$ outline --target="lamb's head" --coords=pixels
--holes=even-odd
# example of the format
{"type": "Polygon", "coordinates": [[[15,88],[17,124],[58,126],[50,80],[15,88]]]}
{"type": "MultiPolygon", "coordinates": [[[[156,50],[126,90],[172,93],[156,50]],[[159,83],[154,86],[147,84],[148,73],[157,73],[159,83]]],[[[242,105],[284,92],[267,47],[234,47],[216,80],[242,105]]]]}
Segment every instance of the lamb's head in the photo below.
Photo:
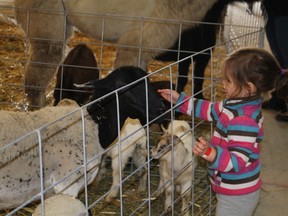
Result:
{"type": "Polygon", "coordinates": [[[146,124],[147,120],[151,123],[161,123],[165,118],[161,115],[164,111],[165,107],[158,94],[150,84],[146,72],[139,68],[131,66],[125,66],[117,69],[113,71],[105,78],[98,80],[89,82],[80,86],[81,87],[89,87],[93,88],[93,93],[87,110],[94,120],[98,123],[101,128],[99,130],[99,136],[101,145],[105,148],[117,138],[118,126],[122,127],[127,117],[139,119],[142,125],[146,124]],[[109,136],[107,136],[107,132],[109,132],[109,136]]]}

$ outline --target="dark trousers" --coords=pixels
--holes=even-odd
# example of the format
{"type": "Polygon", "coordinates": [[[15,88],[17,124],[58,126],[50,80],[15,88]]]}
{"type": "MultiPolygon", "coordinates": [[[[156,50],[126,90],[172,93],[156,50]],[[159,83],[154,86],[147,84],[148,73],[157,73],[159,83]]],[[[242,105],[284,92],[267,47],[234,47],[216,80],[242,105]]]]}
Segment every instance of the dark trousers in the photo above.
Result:
{"type": "Polygon", "coordinates": [[[288,67],[288,16],[275,16],[272,14],[268,14],[268,19],[267,24],[265,28],[268,41],[271,49],[276,58],[279,62],[282,68],[287,69],[288,67]]]}

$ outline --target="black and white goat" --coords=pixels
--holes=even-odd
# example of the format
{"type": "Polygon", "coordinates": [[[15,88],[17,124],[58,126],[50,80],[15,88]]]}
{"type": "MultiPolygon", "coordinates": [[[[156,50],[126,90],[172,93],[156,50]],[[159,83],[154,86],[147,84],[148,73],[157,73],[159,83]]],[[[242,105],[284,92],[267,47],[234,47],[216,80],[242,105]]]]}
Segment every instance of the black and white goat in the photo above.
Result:
{"type": "Polygon", "coordinates": [[[142,125],[147,125],[151,121],[160,122],[164,119],[160,115],[163,110],[164,106],[158,94],[151,86],[146,73],[142,69],[133,67],[122,67],[111,72],[106,78],[88,83],[84,86],[94,90],[91,102],[85,107],[79,108],[78,104],[70,100],[61,101],[57,107],[46,107],[40,110],[32,112],[22,112],[0,111],[1,116],[0,167],[0,209],[16,207],[20,208],[34,200],[40,199],[41,192],[45,197],[61,193],[76,197],[81,189],[85,186],[85,171],[87,175],[87,185],[93,181],[98,172],[101,158],[105,151],[115,139],[120,138],[120,143],[123,138],[120,132],[127,118],[138,119],[142,125]]]}
{"type": "MultiPolygon", "coordinates": [[[[91,67],[96,68],[97,64],[93,53],[86,45],[78,45],[71,50],[64,61],[65,67],[61,71],[59,67],[54,94],[55,104],[58,100],[59,102],[61,87],[63,88],[61,98],[67,98],[76,101],[79,105],[83,105],[90,96],[92,96],[92,92],[84,85],[86,91],[82,91],[81,85],[73,85],[76,83],[81,83],[93,80],[91,76],[95,76],[95,72],[92,70],[86,72],[89,76],[85,76],[85,68],[77,67],[73,67],[75,65],[79,66],[84,65],[91,67]],[[73,65],[70,67],[67,65],[73,65]]],[[[146,143],[146,135],[144,130],[138,119],[134,119],[128,118],[125,123],[121,132],[121,136],[123,135],[125,139],[121,143],[121,170],[123,170],[127,164],[130,157],[137,168],[141,168],[139,174],[141,176],[138,191],[142,191],[146,189],[147,173],[145,172],[146,166],[143,165],[146,163],[147,150],[146,143]]],[[[107,201],[112,201],[116,196],[118,192],[117,186],[120,182],[119,157],[119,152],[117,146],[115,146],[108,150],[104,158],[103,157],[101,168],[97,177],[97,181],[98,183],[105,171],[105,167],[104,165],[106,156],[111,157],[112,172],[113,182],[109,193],[106,198],[107,201]]],[[[171,88],[170,82],[166,81],[155,81],[150,83],[155,90],[166,88],[171,88]]],[[[167,108],[171,106],[167,102],[161,98],[161,99],[167,108]]],[[[168,113],[165,119],[169,119],[171,113],[168,113]]],[[[172,83],[172,88],[175,89],[175,85],[172,83]]],[[[98,80],[98,75],[94,78],[98,80]]]]}

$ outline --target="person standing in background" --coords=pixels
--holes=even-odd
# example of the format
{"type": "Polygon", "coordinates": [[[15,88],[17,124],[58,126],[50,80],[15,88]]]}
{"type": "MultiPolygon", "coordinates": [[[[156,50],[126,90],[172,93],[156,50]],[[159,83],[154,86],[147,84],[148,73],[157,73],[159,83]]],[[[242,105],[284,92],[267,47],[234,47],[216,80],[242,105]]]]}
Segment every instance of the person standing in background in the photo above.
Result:
{"type": "MultiPolygon", "coordinates": [[[[287,72],[288,66],[288,0],[262,0],[262,10],[264,9],[267,13],[268,19],[267,23],[265,27],[266,35],[272,52],[280,64],[282,71],[283,78],[287,72]]],[[[270,100],[263,103],[263,109],[272,109],[281,112],[276,115],[276,120],[286,122],[288,122],[288,117],[287,106],[284,100],[277,97],[276,91],[274,91],[270,100]]]]}

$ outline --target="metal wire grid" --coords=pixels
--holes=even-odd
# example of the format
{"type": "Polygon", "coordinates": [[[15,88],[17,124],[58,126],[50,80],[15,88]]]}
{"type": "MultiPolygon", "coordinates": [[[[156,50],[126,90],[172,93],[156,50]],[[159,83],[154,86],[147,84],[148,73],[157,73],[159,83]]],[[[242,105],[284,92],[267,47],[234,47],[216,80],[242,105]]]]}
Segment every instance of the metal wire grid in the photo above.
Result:
{"type": "MultiPolygon", "coordinates": [[[[233,44],[238,44],[238,46],[247,46],[247,41],[254,46],[260,46],[262,38],[257,35],[264,33],[261,26],[255,26],[253,22],[250,26],[230,24],[220,25],[220,29],[229,26],[229,28],[254,29],[247,32],[241,32],[233,36],[229,35],[229,39],[225,40],[220,35],[216,46],[197,53],[193,53],[190,57],[193,64],[194,57],[208,50],[211,56],[210,69],[210,74],[203,79],[211,82],[203,90],[203,92],[208,92],[209,97],[213,100],[218,99],[217,90],[217,85],[221,77],[220,72],[221,60],[227,53],[216,52],[224,46],[228,47],[228,53],[235,48],[233,44]],[[257,39],[251,40],[251,35],[257,39]]],[[[147,191],[148,195],[141,199],[137,205],[133,210],[126,210],[127,201],[124,200],[127,196],[122,188],[129,183],[129,180],[133,179],[133,174],[139,170],[130,167],[130,169],[125,169],[124,173],[119,175],[126,176],[119,184],[120,188],[120,207],[118,211],[103,204],[103,200],[109,186],[96,200],[91,203],[91,194],[88,193],[95,190],[88,186],[86,180],[84,192],[81,196],[86,206],[86,210],[96,208],[95,213],[99,213],[96,206],[101,206],[100,210],[103,214],[111,212],[122,215],[136,215],[143,212],[143,208],[148,205],[144,211],[146,215],[156,215],[166,214],[161,203],[157,202],[156,207],[152,198],[154,193],[151,190],[147,191]]],[[[205,168],[199,166],[193,174],[194,178],[192,192],[192,201],[190,207],[192,211],[192,215],[213,215],[215,199],[205,178],[206,176],[205,168]]],[[[170,82],[174,82],[177,77],[174,72],[178,65],[182,60],[177,62],[164,66],[150,74],[150,78],[156,80],[160,77],[170,80],[170,82]],[[157,76],[155,79],[151,76],[157,76]]],[[[41,130],[56,122],[69,117],[71,113],[59,119],[33,131],[20,138],[15,139],[15,141],[2,147],[0,151],[3,151],[33,133],[37,134],[38,139],[40,167],[42,167],[41,163],[43,152],[41,152],[42,139],[41,134],[41,130]]],[[[201,122],[196,122],[192,116],[191,118],[185,119],[191,123],[193,133],[197,138],[197,134],[203,132],[203,126],[206,130],[208,126],[208,135],[212,130],[213,125],[208,125],[201,122]]],[[[155,163],[148,159],[147,164],[150,169],[148,169],[148,184],[152,187],[159,176],[158,171],[150,172],[151,167],[155,167],[155,163]]],[[[85,156],[85,130],[83,126],[83,142],[84,162],[75,172],[80,169],[87,169],[87,162],[85,156]]],[[[101,40],[100,46],[98,42],[89,42],[92,46],[93,43],[101,47],[100,60],[101,62],[103,57],[102,49],[106,46],[111,46],[111,44],[101,40]]],[[[40,183],[41,189],[37,195],[43,201],[45,193],[51,187],[44,189],[42,177],[40,183]]],[[[35,197],[28,200],[22,205],[7,214],[12,215],[18,212],[29,203],[33,202],[35,197]]],[[[87,104],[74,112],[81,112],[81,119],[82,125],[85,125],[83,110],[87,108],[87,104]]],[[[159,132],[148,129],[148,141],[159,134],[159,132]]],[[[180,214],[179,207],[173,205],[171,214],[176,215],[180,214]]],[[[191,87],[193,84],[193,67],[191,67],[189,83],[191,87]]],[[[147,144],[147,149],[156,144],[149,141],[147,144]]],[[[192,95],[195,95],[192,89],[187,92],[192,95]]],[[[150,50],[159,51],[157,48],[149,48],[150,50]]],[[[38,170],[42,176],[42,169],[38,170]]],[[[140,50],[144,47],[135,47],[140,50]]],[[[179,195],[174,194],[173,199],[179,195]]],[[[117,94],[117,90],[111,94],[117,94]]],[[[84,179],[88,178],[85,174],[84,179]]],[[[171,116],[175,115],[171,112],[171,116]]],[[[6,86],[6,83],[1,84],[6,86]]]]}
{"type": "Polygon", "coordinates": [[[248,14],[247,9],[248,5],[246,3],[242,3],[236,2],[228,6],[227,10],[227,14],[225,20],[224,34],[228,41],[231,38],[235,39],[230,42],[232,43],[227,42],[227,48],[228,52],[232,52],[232,51],[240,48],[241,47],[246,47],[250,46],[264,48],[264,27],[268,19],[266,11],[261,7],[261,1],[253,3],[253,9],[252,14],[248,14]],[[255,28],[259,28],[259,34],[255,34],[255,28]],[[244,35],[247,37],[240,37],[244,35]]]}

